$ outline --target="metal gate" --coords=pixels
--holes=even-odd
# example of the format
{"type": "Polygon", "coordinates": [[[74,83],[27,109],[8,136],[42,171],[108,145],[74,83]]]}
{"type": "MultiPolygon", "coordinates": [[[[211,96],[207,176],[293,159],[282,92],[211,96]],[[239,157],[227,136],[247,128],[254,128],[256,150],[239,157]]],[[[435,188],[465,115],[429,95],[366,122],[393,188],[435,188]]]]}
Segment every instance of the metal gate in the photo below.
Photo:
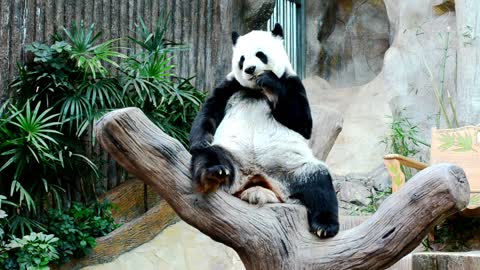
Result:
{"type": "Polygon", "coordinates": [[[267,30],[270,31],[274,28],[275,23],[279,23],[282,25],[284,32],[284,41],[286,50],[292,64],[293,68],[301,79],[303,79],[305,75],[305,57],[306,53],[305,44],[305,0],[276,0],[276,4],[272,15],[267,24],[267,30]]]}

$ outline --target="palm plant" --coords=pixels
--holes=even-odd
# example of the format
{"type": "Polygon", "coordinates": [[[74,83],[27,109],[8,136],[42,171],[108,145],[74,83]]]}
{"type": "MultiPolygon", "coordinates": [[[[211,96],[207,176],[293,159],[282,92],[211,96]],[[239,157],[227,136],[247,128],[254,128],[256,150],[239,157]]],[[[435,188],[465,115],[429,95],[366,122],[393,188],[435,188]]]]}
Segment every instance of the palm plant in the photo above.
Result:
{"type": "Polygon", "coordinates": [[[71,45],[70,58],[75,60],[77,67],[85,72],[85,76],[91,75],[95,80],[98,74],[104,77],[108,74],[108,70],[103,63],[108,63],[115,67],[119,66],[112,58],[126,58],[125,55],[115,50],[113,44],[119,40],[117,39],[112,39],[96,45],[97,40],[101,36],[102,32],[94,34],[95,24],[91,24],[88,28],[85,27],[83,19],[80,23],[79,27],[76,26],[76,21],[72,22],[71,30],[64,28],[64,31],[68,39],[67,40],[71,45]]]}
{"type": "MultiPolygon", "coordinates": [[[[65,170],[73,160],[85,164],[93,170],[97,169],[91,162],[82,155],[71,151],[61,142],[63,134],[58,130],[61,124],[58,120],[59,113],[52,113],[53,108],[41,110],[41,102],[35,103],[30,100],[21,108],[11,104],[5,104],[0,111],[0,138],[2,142],[0,146],[0,182],[3,188],[10,190],[9,197],[15,201],[16,213],[28,213],[35,214],[38,208],[46,203],[61,207],[64,189],[58,179],[58,173],[65,174],[65,170]],[[67,163],[64,156],[70,156],[67,163]]],[[[22,236],[26,230],[31,231],[33,227],[42,227],[29,219],[28,216],[13,215],[10,222],[13,231],[20,229],[22,236]]]]}
{"type": "Polygon", "coordinates": [[[186,145],[188,141],[188,134],[194,118],[204,98],[204,94],[193,87],[191,83],[192,78],[183,78],[175,76],[175,67],[172,63],[172,53],[185,48],[179,44],[166,39],[165,35],[168,28],[170,15],[169,14],[163,19],[159,19],[154,32],[150,32],[141,18],[139,18],[140,24],[136,26],[136,33],[139,38],[130,37],[128,38],[140,47],[140,51],[127,59],[120,68],[125,75],[122,79],[124,103],[127,106],[135,106],[141,108],[151,120],[166,132],[186,145]]]}

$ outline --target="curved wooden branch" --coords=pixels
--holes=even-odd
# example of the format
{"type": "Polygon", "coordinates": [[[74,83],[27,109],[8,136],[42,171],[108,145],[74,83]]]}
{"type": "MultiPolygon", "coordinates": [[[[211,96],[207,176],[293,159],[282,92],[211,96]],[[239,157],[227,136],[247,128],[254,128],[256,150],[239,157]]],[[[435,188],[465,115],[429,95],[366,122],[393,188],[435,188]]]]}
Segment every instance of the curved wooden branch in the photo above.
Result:
{"type": "Polygon", "coordinates": [[[109,113],[99,121],[96,127],[98,141],[122,166],[148,184],[168,202],[182,219],[214,239],[231,247],[237,251],[247,269],[384,269],[393,264],[416,247],[433,226],[448,216],[466,207],[469,197],[469,187],[463,170],[453,165],[444,164],[431,167],[417,174],[398,192],[389,197],[375,214],[364,223],[350,230],[341,232],[334,239],[320,240],[309,232],[305,207],[300,205],[282,204],[268,204],[260,208],[246,203],[222,191],[206,196],[193,193],[189,173],[190,155],[180,143],[165,134],[150,121],[138,108],[126,108],[109,113]]]}

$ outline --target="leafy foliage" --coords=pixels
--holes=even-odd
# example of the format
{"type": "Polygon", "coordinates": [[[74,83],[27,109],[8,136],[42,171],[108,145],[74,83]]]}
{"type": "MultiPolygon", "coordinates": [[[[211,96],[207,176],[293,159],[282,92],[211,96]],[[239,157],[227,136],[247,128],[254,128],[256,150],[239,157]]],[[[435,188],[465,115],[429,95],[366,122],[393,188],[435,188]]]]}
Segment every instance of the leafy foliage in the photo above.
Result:
{"type": "Polygon", "coordinates": [[[72,21],[71,31],[64,29],[65,33],[68,38],[69,43],[71,43],[70,58],[76,60],[76,66],[84,71],[85,76],[90,75],[96,80],[97,74],[105,77],[108,73],[107,69],[104,65],[104,61],[118,68],[118,64],[112,59],[116,57],[125,58],[126,56],[114,50],[112,45],[119,40],[113,39],[100,44],[95,43],[100,36],[101,32],[94,34],[94,30],[95,24],[91,24],[90,27],[86,28],[82,20],[79,27],[76,27],[76,23],[72,21]]]}
{"type": "Polygon", "coordinates": [[[14,238],[6,247],[12,250],[19,250],[15,252],[19,269],[49,269],[48,264],[58,258],[58,253],[55,247],[55,243],[59,240],[51,234],[47,235],[42,233],[32,233],[30,235],[26,235],[22,238],[14,238]]]}
{"type": "Polygon", "coordinates": [[[371,196],[367,197],[370,198],[370,203],[367,205],[358,209],[361,213],[363,213],[372,214],[376,212],[381,204],[386,198],[392,194],[392,190],[390,188],[389,190],[383,191],[374,191],[374,192],[371,196]]]}
{"type": "Polygon", "coordinates": [[[426,250],[445,251],[457,251],[457,252],[475,250],[475,243],[479,243],[477,239],[480,232],[480,217],[466,217],[458,215],[455,215],[447,219],[446,221],[439,225],[435,226],[434,230],[435,240],[424,239],[423,245],[426,250]]]}
{"type": "MultiPolygon", "coordinates": [[[[127,106],[140,107],[149,118],[167,133],[185,144],[194,118],[205,96],[191,84],[192,78],[183,78],[176,75],[172,60],[174,53],[184,47],[165,38],[170,16],[166,15],[165,20],[160,19],[153,32],[148,29],[142,18],[136,28],[138,39],[128,38],[141,49],[129,56],[120,53],[116,45],[121,39],[111,39],[100,43],[101,33],[95,31],[94,25],[87,26],[82,22],[64,30],[64,37],[56,35],[51,45],[34,42],[26,47],[26,51],[33,55],[33,61],[18,66],[18,76],[10,86],[11,95],[16,99],[9,99],[0,109],[0,190],[10,191],[0,196],[1,216],[4,212],[8,217],[0,218],[0,239],[8,235],[39,237],[59,250],[58,260],[64,262],[69,256],[80,257],[89,253],[95,245],[95,237],[102,236],[112,231],[117,226],[113,221],[110,204],[95,204],[89,207],[83,206],[97,199],[96,181],[101,177],[98,169],[102,161],[83,142],[87,140],[94,144],[93,123],[108,111],[127,106]],[[60,239],[51,243],[44,237],[32,233],[39,231],[53,234],[60,239]],[[72,197],[82,200],[82,204],[76,203],[66,210],[72,197]]],[[[47,251],[36,246],[23,255],[16,255],[9,249],[7,259],[1,251],[0,260],[6,269],[15,269],[34,263],[40,268],[47,261],[34,259],[39,253],[47,251]],[[23,256],[31,253],[31,259],[11,260],[12,256],[23,256]]],[[[52,261],[55,256],[45,253],[45,260],[52,261]]]]}
{"type": "MultiPolygon", "coordinates": [[[[429,147],[431,146],[424,142],[419,138],[419,131],[417,126],[412,124],[408,118],[404,116],[402,111],[398,116],[394,118],[389,116],[392,120],[390,126],[390,133],[380,142],[386,145],[386,152],[392,153],[399,154],[406,157],[410,157],[414,156],[419,153],[420,149],[420,144],[429,147]]],[[[411,177],[412,175],[410,168],[402,167],[403,170],[407,179],[411,177]]]]}
{"type": "Polygon", "coordinates": [[[60,255],[59,261],[63,263],[69,260],[69,255],[78,258],[88,255],[96,245],[96,237],[104,236],[119,226],[114,222],[111,211],[112,205],[110,202],[106,201],[102,203],[98,202],[88,208],[78,203],[74,203],[68,211],[64,212],[57,209],[51,209],[48,214],[47,219],[47,228],[48,232],[54,233],[60,240],[57,245],[60,255]]]}
{"type": "Polygon", "coordinates": [[[203,92],[196,90],[191,83],[192,78],[181,78],[174,75],[174,66],[171,62],[171,53],[185,48],[176,43],[168,40],[165,36],[170,16],[168,14],[165,20],[158,20],[155,31],[150,32],[141,18],[136,30],[139,40],[129,36],[129,39],[142,48],[138,53],[128,58],[121,67],[122,72],[126,75],[121,79],[123,87],[122,95],[126,106],[136,106],[142,109],[151,120],[168,134],[187,145],[189,132],[193,121],[205,96],[203,92]]]}
{"type": "Polygon", "coordinates": [[[52,113],[52,108],[41,110],[41,101],[34,105],[33,101],[29,100],[20,108],[12,104],[6,104],[0,111],[0,138],[2,142],[0,146],[0,186],[10,191],[9,196],[16,204],[5,209],[12,209],[11,213],[20,214],[11,216],[9,229],[13,233],[17,232],[23,235],[27,232],[31,232],[35,229],[43,229],[39,223],[29,217],[37,212],[37,206],[43,203],[55,202],[57,207],[61,206],[64,189],[57,180],[60,173],[65,176],[69,175],[69,167],[73,176],[77,172],[74,168],[83,168],[88,167],[96,171],[95,165],[82,155],[71,151],[67,145],[62,145],[62,134],[59,129],[62,123],[58,121],[58,114],[52,113]],[[52,199],[45,201],[46,196],[52,199]]]}

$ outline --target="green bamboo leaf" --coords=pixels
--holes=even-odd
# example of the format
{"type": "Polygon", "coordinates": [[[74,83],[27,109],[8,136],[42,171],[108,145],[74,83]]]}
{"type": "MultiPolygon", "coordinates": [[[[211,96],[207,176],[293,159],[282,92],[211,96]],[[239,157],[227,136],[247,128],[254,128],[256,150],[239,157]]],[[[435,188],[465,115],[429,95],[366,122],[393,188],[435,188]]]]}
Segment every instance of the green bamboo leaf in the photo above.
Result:
{"type": "Polygon", "coordinates": [[[454,146],[459,147],[453,150],[456,152],[463,152],[474,151],[473,146],[473,139],[471,135],[467,133],[466,133],[463,135],[459,134],[457,137],[456,145],[454,146]]]}
{"type": "Polygon", "coordinates": [[[439,146],[440,150],[445,151],[449,149],[455,145],[455,136],[452,134],[448,134],[442,134],[439,138],[439,140],[443,143],[439,146]]]}

